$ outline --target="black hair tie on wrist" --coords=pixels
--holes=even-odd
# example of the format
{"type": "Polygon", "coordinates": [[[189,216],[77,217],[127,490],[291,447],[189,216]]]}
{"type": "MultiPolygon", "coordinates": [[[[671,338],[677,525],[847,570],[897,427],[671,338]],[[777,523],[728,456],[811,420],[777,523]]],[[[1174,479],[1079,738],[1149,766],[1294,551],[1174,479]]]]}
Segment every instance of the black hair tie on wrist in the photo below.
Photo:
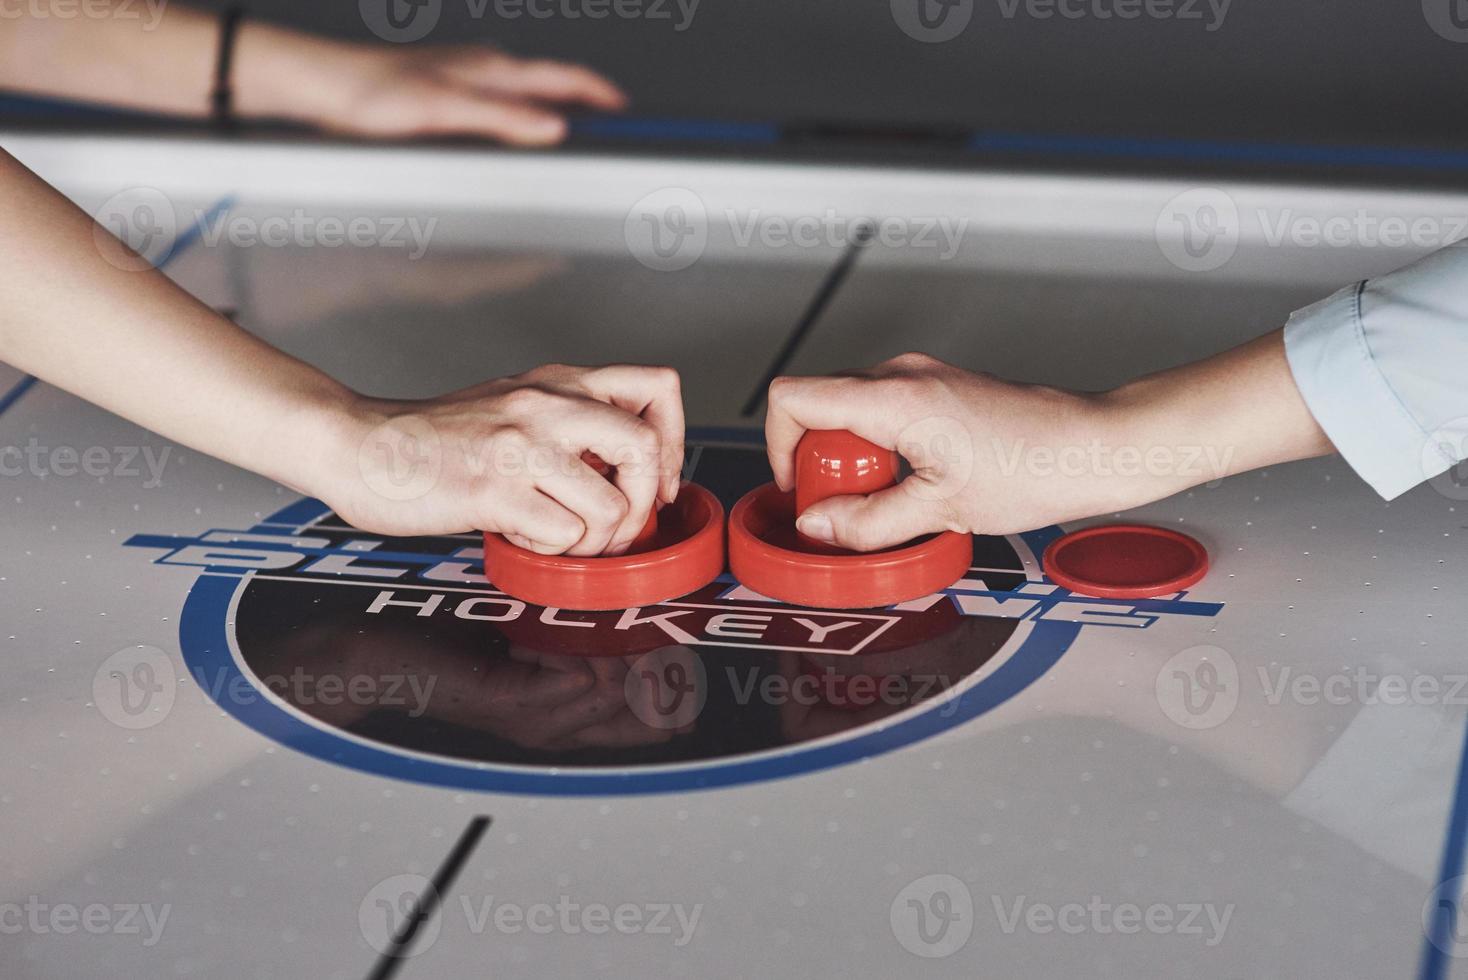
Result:
{"type": "Polygon", "coordinates": [[[239,26],[245,12],[243,7],[231,6],[221,13],[214,83],[214,87],[211,95],[212,119],[216,127],[222,130],[233,130],[236,122],[233,111],[233,90],[231,84],[231,72],[235,40],[239,26]]]}

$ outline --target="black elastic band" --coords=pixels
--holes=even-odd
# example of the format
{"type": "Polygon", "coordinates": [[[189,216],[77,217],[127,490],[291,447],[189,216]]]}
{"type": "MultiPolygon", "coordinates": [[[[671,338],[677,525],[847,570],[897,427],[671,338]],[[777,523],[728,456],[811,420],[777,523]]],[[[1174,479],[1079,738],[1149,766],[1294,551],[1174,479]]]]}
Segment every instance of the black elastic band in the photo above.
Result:
{"type": "Polygon", "coordinates": [[[221,13],[214,84],[211,95],[212,119],[217,127],[227,130],[234,128],[235,120],[233,112],[233,91],[231,83],[231,74],[234,44],[239,25],[245,13],[243,6],[231,6],[221,13]]]}

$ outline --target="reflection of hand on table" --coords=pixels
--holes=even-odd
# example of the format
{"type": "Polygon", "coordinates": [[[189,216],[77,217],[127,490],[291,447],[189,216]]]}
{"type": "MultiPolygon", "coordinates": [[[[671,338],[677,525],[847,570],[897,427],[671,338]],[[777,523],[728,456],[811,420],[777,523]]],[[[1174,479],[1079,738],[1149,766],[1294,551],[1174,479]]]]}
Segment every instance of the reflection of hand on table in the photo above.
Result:
{"type": "Polygon", "coordinates": [[[507,656],[490,656],[466,649],[429,648],[412,630],[385,628],[351,634],[324,623],[283,638],[268,667],[256,667],[268,677],[284,677],[301,668],[316,685],[326,679],[337,692],[357,678],[366,690],[385,691],[397,677],[407,680],[395,689],[411,695],[388,703],[377,699],[319,698],[312,686],[280,685],[275,692],[316,719],[349,730],[375,711],[395,712],[493,734],[528,749],[545,750],[642,745],[666,741],[672,733],[647,726],[627,707],[625,692],[628,663],[621,658],[583,658],[544,654],[511,644],[507,656]]]}
{"type": "Polygon", "coordinates": [[[918,704],[939,697],[979,669],[995,647],[988,621],[956,618],[934,636],[889,650],[848,655],[781,655],[779,673],[791,687],[791,695],[781,707],[782,728],[793,742],[820,738],[882,720],[918,704]]]}
{"type": "Polygon", "coordinates": [[[491,731],[528,749],[551,750],[622,747],[666,742],[672,734],[647,726],[634,715],[626,703],[625,682],[628,666],[621,658],[576,658],[541,654],[522,648],[510,648],[513,662],[496,661],[486,670],[478,687],[452,694],[441,719],[491,731]]]}

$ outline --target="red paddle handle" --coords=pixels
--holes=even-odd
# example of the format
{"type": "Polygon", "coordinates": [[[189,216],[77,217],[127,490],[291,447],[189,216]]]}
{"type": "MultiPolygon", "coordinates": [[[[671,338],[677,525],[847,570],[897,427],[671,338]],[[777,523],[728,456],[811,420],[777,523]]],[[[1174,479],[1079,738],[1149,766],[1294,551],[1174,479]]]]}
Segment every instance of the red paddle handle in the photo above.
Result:
{"type": "Polygon", "coordinates": [[[813,504],[832,496],[856,494],[867,495],[895,485],[898,473],[898,455],[895,451],[883,448],[846,430],[808,430],[796,448],[796,514],[800,514],[813,504]]]}

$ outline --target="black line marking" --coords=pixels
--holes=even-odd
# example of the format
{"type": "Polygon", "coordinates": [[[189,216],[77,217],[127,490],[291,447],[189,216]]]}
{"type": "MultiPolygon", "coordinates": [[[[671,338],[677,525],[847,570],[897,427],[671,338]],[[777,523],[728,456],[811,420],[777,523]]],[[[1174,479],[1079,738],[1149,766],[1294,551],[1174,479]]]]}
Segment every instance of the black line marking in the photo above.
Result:
{"type": "Polygon", "coordinates": [[[873,232],[871,225],[863,224],[857,227],[854,237],[835,266],[831,269],[761,380],[757,384],[741,410],[741,417],[753,417],[764,400],[769,384],[782,373],[851,270],[861,250],[870,242],[873,232]]]}
{"type": "Polygon", "coordinates": [[[433,877],[430,888],[407,917],[388,948],[381,956],[366,980],[390,980],[402,966],[421,927],[438,911],[443,899],[491,823],[490,816],[482,815],[472,819],[433,877]]]}

